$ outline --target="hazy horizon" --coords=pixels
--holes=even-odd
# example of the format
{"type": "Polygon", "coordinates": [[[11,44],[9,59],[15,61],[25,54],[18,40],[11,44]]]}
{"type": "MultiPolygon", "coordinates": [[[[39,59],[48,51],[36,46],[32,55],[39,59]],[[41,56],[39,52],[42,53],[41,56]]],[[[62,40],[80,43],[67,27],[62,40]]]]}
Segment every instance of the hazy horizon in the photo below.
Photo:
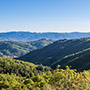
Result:
{"type": "Polygon", "coordinates": [[[77,31],[65,32],[47,32],[49,31],[45,32],[38,32],[26,31],[22,31],[24,30],[18,31],[13,30],[11,31],[0,31],[0,33],[4,33],[13,32],[25,32],[38,33],[76,33],[74,32],[81,33],[90,33],[90,31],[88,32],[83,32],[77,31]]]}

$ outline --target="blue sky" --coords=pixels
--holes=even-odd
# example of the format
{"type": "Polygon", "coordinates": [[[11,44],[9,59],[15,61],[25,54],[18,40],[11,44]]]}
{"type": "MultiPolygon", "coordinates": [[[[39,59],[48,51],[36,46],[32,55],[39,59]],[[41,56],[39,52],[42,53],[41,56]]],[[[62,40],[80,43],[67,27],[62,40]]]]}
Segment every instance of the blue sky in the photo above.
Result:
{"type": "Polygon", "coordinates": [[[0,0],[0,32],[13,31],[23,31],[40,32],[71,32],[75,31],[84,32],[90,32],[90,0],[0,0]]]}

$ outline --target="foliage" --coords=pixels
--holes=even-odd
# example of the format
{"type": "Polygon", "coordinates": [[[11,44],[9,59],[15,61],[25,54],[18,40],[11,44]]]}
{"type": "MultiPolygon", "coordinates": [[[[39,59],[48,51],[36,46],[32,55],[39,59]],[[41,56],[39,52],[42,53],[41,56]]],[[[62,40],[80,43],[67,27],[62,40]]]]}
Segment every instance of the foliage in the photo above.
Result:
{"type": "Polygon", "coordinates": [[[59,60],[51,65],[51,67],[56,67],[58,63],[60,66],[61,64],[61,68],[65,68],[66,65],[67,67],[67,65],[72,67],[70,68],[77,69],[77,71],[89,70],[90,68],[90,48],[84,50],[83,51],[77,52],[73,54],[66,56],[62,59],[59,60]]]}
{"type": "Polygon", "coordinates": [[[37,65],[27,62],[17,60],[6,58],[0,58],[0,73],[9,74],[11,75],[12,73],[18,75],[18,76],[27,77],[28,78],[36,75],[40,75],[44,73],[42,72],[45,72],[51,70],[51,68],[46,66],[41,65],[37,65]]]}
{"type": "Polygon", "coordinates": [[[19,76],[17,76],[14,74],[8,75],[10,74],[0,74],[0,90],[89,90],[90,88],[90,82],[88,77],[87,79],[88,73],[88,71],[86,71],[79,73],[75,71],[77,70],[73,70],[68,67],[64,70],[65,69],[57,69],[53,71],[49,71],[45,73],[44,73],[41,75],[34,76],[30,78],[23,77],[19,76]]]}

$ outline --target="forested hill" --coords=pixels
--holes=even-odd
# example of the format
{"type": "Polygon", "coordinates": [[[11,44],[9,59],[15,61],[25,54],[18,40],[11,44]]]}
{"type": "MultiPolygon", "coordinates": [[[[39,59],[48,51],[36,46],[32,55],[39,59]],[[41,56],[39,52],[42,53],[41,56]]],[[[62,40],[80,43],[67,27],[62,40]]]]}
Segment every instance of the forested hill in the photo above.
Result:
{"type": "Polygon", "coordinates": [[[56,70],[53,70],[49,67],[41,65],[36,65],[32,63],[22,61],[18,60],[11,59],[7,58],[0,58],[0,90],[90,90],[90,71],[88,70],[89,71],[80,72],[80,73],[73,69],[71,69],[68,67],[65,68],[67,69],[59,69],[59,65],[58,65],[56,70]]]}
{"type": "Polygon", "coordinates": [[[25,32],[8,32],[4,33],[0,33],[0,40],[2,40],[6,41],[4,40],[9,41],[28,41],[42,39],[43,38],[55,40],[62,39],[70,39],[79,38],[90,37],[90,33],[81,33],[77,32],[67,33],[56,33],[52,32],[50,33],[46,32],[48,33],[39,33],[25,32]]]}
{"type": "Polygon", "coordinates": [[[71,66],[71,68],[76,69],[79,71],[88,70],[90,69],[90,48],[83,50],[79,52],[74,53],[70,55],[66,56],[65,57],[61,59],[56,61],[56,62],[51,65],[52,68],[54,68],[58,65],[61,65],[61,68],[65,68],[67,66],[71,66]]]}
{"type": "Polygon", "coordinates": [[[27,53],[36,49],[42,48],[43,47],[47,45],[52,43],[54,41],[45,39],[41,39],[39,40],[26,42],[22,42],[12,41],[0,41],[0,55],[1,57],[5,56],[9,56],[11,58],[15,57],[18,56],[16,57],[21,56],[27,53]]]}
{"type": "Polygon", "coordinates": [[[11,74],[9,75],[14,74],[15,74],[19,76],[25,77],[29,77],[28,78],[33,76],[37,76],[35,75],[40,74],[38,75],[42,74],[44,72],[51,70],[51,68],[46,66],[40,65],[36,65],[32,63],[22,61],[18,60],[11,59],[7,58],[0,58],[0,75],[1,73],[6,74],[11,74]]]}
{"type": "MultiPolygon", "coordinates": [[[[76,39],[66,40],[68,39],[63,40],[59,40],[41,49],[33,51],[19,58],[21,60],[22,60],[26,61],[24,60],[38,64],[39,63],[40,64],[47,65],[51,66],[52,65],[57,62],[57,64],[56,63],[54,69],[59,63],[56,61],[60,60],[58,61],[62,60],[62,62],[63,62],[62,58],[63,59],[65,56],[70,55],[74,53],[78,52],[82,51],[81,52],[86,49],[90,48],[90,38],[83,38],[81,39],[76,39]]],[[[76,65],[80,62],[78,59],[76,65]]],[[[71,59],[70,59],[68,60],[73,60],[71,59]]],[[[82,55],[83,57],[83,52],[82,55]]],[[[62,64],[61,62],[60,65],[62,64]]],[[[68,65],[67,63],[66,65],[68,65]]],[[[71,63],[70,65],[72,65],[71,63]]]]}

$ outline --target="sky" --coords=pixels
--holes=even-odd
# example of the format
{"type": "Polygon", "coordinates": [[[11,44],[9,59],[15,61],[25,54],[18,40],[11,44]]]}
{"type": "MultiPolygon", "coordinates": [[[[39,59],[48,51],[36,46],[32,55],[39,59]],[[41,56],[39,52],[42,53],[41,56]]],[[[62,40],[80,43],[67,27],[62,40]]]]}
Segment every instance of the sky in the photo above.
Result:
{"type": "Polygon", "coordinates": [[[0,32],[17,31],[22,31],[39,32],[90,32],[90,0],[0,0],[0,32]]]}

